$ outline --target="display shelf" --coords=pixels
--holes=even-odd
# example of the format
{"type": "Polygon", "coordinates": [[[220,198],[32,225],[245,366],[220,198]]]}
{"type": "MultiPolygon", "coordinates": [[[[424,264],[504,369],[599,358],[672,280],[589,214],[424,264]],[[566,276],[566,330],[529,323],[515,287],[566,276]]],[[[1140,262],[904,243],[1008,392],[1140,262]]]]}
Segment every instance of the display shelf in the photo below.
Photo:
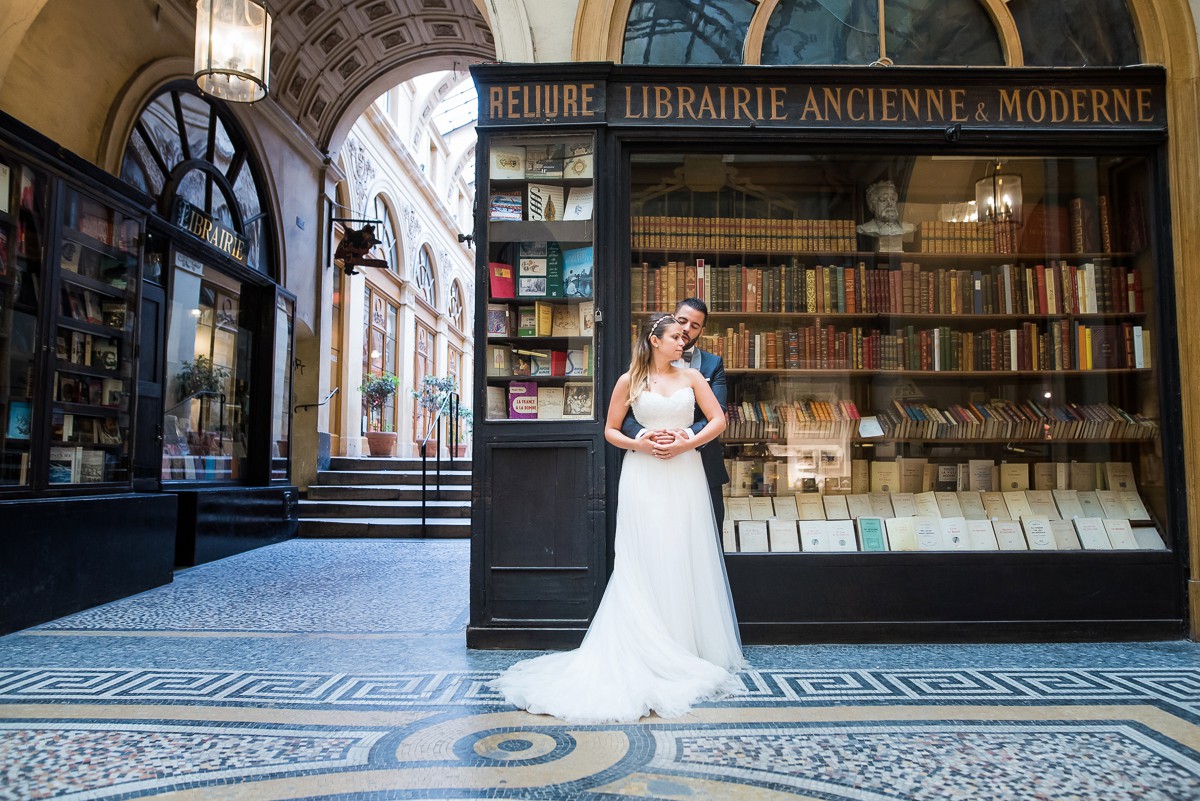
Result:
{"type": "Polygon", "coordinates": [[[116,286],[106,281],[64,270],[61,274],[64,283],[83,289],[94,291],[105,296],[122,300],[126,299],[128,289],[116,286]]]}
{"type": "Polygon", "coordinates": [[[510,243],[534,241],[555,241],[561,243],[591,243],[593,235],[593,224],[591,219],[586,220],[556,221],[489,221],[489,240],[493,243],[510,243]]]}
{"type": "Polygon", "coordinates": [[[933,370],[844,369],[840,368],[727,368],[727,375],[765,375],[831,377],[864,377],[873,376],[884,377],[959,378],[963,377],[978,378],[1011,378],[1024,380],[1065,376],[1077,377],[1120,374],[1145,375],[1152,373],[1152,368],[1101,368],[1081,370],[975,371],[933,370]]]}
{"type": "Polygon", "coordinates": [[[136,264],[137,256],[136,252],[113,245],[89,235],[70,228],[65,228],[63,232],[64,239],[71,241],[102,254],[116,258],[123,261],[128,265],[136,264]]]}

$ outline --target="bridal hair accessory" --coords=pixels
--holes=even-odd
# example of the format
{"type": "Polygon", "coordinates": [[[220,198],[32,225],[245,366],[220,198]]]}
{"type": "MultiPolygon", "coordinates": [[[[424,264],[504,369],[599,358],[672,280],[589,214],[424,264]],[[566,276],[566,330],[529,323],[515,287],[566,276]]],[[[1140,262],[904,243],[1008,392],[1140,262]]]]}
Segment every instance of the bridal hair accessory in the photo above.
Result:
{"type": "Polygon", "coordinates": [[[648,336],[654,336],[664,322],[665,321],[670,321],[675,322],[676,318],[671,314],[664,314],[656,320],[654,322],[650,329],[648,336]]]}

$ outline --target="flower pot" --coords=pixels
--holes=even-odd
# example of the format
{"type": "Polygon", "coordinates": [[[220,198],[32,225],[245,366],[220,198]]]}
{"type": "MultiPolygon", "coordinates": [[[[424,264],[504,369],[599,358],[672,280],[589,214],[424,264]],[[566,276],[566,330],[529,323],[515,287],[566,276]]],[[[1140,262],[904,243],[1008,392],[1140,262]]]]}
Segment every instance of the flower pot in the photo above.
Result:
{"type": "Polygon", "coordinates": [[[370,455],[374,457],[393,457],[397,438],[397,432],[389,432],[369,431],[366,435],[368,442],[370,455]]]}
{"type": "Polygon", "coordinates": [[[454,458],[460,458],[465,456],[466,452],[466,444],[456,444],[452,446],[452,450],[454,458]]]}
{"type": "Polygon", "coordinates": [[[436,457],[438,444],[436,440],[430,440],[424,444],[424,455],[428,457],[436,457]]]}

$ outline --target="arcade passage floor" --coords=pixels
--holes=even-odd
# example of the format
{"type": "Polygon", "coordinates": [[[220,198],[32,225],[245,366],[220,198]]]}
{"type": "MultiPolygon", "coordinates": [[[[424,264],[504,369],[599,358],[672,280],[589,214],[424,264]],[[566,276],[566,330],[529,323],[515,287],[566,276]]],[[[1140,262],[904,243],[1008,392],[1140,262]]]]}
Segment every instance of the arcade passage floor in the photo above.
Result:
{"type": "Polygon", "coordinates": [[[1200,798],[1200,647],[1186,642],[1068,645],[754,647],[739,696],[700,707],[688,718],[623,726],[573,726],[511,709],[486,689],[483,683],[523,654],[466,650],[468,544],[464,541],[303,541],[289,542],[179,573],[172,585],[0,639],[0,799],[392,799],[403,798],[624,799],[906,799],[1140,801],[1200,798]]]}

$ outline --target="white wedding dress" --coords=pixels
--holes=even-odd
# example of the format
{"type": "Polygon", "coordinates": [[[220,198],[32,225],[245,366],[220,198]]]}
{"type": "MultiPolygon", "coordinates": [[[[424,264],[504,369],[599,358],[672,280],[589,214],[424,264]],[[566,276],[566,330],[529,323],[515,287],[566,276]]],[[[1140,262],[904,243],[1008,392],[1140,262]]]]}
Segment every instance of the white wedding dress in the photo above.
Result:
{"type": "MultiPolygon", "coordinates": [[[[699,452],[692,450],[665,460],[631,450],[626,453],[619,482],[614,569],[597,613],[579,649],[517,662],[490,684],[509,702],[532,713],[548,714],[573,723],[633,722],[653,711],[665,719],[686,714],[694,702],[718,698],[742,687],[734,672],[745,666],[705,474],[699,452]]],[[[645,428],[686,428],[693,423],[694,397],[690,386],[668,397],[644,390],[633,405],[634,416],[645,428]]]]}

